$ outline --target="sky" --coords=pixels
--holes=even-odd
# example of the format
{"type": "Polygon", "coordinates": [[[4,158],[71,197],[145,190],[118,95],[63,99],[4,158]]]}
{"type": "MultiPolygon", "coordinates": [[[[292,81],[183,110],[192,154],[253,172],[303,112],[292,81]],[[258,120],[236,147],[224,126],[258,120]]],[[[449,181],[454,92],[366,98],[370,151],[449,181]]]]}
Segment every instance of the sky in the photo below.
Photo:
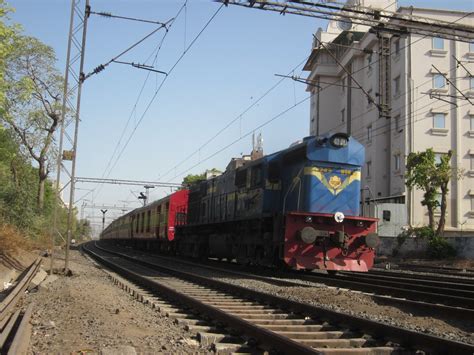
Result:
{"type": "MultiPolygon", "coordinates": [[[[326,28],[327,20],[317,19],[232,6],[221,9],[167,77],[161,88],[157,91],[165,75],[115,63],[83,82],[76,175],[82,177],[106,178],[172,182],[180,182],[188,173],[197,174],[212,168],[224,170],[231,158],[250,153],[252,147],[251,132],[262,133],[264,152],[269,153],[282,149],[309,134],[309,99],[304,84],[281,78],[274,74],[306,76],[308,72],[302,72],[302,65],[310,53],[313,33],[320,27],[326,28]],[[203,148],[198,149],[233,120],[231,125],[203,148]],[[113,154],[118,146],[117,152],[123,151],[116,163],[113,154]],[[273,118],[272,122],[256,130],[261,125],[273,118]],[[262,100],[258,99],[274,86],[262,100]]],[[[212,1],[188,0],[187,5],[175,19],[167,32],[162,29],[119,59],[124,61],[151,65],[161,42],[154,69],[168,72],[221,5],[212,1]]],[[[57,68],[64,74],[70,13],[70,0],[8,0],[9,5],[16,8],[11,20],[22,25],[24,34],[36,37],[53,48],[57,57],[57,68]]],[[[155,29],[157,25],[91,15],[89,19],[85,55],[85,72],[89,73],[97,66],[105,63],[155,29]]],[[[100,210],[91,206],[111,205],[135,208],[141,204],[135,196],[144,189],[139,186],[78,184],[75,201],[82,215],[91,219],[96,230],[100,228],[100,210]]],[[[162,22],[174,18],[185,0],[90,0],[92,11],[162,22]]],[[[398,1],[399,6],[446,8],[446,1],[434,0],[398,1]]],[[[474,0],[451,0],[448,7],[453,10],[474,11],[474,0]]],[[[150,189],[150,200],[161,198],[170,192],[169,188],[150,189]]],[[[120,209],[108,211],[107,222],[122,213],[120,209]]]]}

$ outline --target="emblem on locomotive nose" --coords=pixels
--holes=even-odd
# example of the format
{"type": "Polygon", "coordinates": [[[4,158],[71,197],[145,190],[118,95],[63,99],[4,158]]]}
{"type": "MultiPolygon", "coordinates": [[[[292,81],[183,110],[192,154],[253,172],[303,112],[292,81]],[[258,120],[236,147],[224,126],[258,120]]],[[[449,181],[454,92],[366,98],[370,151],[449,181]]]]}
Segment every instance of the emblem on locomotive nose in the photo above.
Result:
{"type": "Polygon", "coordinates": [[[335,175],[329,179],[329,185],[335,190],[337,190],[342,184],[341,178],[339,176],[335,175]]]}

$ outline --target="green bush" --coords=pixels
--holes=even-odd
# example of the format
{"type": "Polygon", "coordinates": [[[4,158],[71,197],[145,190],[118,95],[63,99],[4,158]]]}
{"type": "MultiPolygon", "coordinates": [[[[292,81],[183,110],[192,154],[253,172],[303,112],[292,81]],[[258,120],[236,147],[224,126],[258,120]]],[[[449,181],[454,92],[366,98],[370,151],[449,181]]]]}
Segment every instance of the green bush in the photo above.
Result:
{"type": "Polygon", "coordinates": [[[454,247],[448,243],[446,239],[442,237],[437,236],[430,239],[427,250],[427,253],[430,258],[440,259],[447,258],[451,258],[456,256],[456,251],[454,247]]]}

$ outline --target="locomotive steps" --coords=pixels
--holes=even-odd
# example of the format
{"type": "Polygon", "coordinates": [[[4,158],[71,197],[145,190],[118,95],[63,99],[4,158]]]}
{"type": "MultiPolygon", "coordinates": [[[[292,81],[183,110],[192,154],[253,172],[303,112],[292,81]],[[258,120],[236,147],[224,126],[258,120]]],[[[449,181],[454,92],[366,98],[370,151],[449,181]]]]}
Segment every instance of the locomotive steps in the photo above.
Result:
{"type": "MultiPolygon", "coordinates": [[[[276,349],[286,353],[294,353],[335,352],[348,351],[360,353],[371,353],[375,351],[383,353],[391,353],[398,350],[422,350],[432,352],[471,353],[474,349],[471,345],[447,340],[433,336],[419,333],[310,305],[289,300],[196,275],[169,269],[160,265],[151,264],[117,253],[110,253],[88,244],[87,249],[94,249],[94,256],[105,264],[150,290],[172,299],[183,307],[221,324],[233,330],[235,334],[247,340],[254,339],[261,348],[276,349]]],[[[210,332],[211,328],[202,328],[200,337],[204,342],[222,338],[235,340],[235,338],[210,332]]],[[[190,319],[195,325],[199,326],[199,320],[190,319]]]]}

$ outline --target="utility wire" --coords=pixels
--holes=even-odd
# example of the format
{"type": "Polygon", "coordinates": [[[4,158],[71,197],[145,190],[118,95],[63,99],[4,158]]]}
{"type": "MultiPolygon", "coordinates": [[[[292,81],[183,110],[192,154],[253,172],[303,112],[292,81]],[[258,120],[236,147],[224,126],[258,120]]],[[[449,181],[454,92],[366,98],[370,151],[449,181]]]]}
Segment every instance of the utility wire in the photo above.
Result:
{"type": "Polygon", "coordinates": [[[161,25],[145,36],[130,46],[114,57],[107,62],[98,66],[91,72],[84,76],[83,76],[81,80],[84,81],[90,77],[95,74],[97,74],[104,70],[106,67],[137,46],[153,35],[161,29],[165,27],[167,32],[168,30],[168,24],[172,23],[174,21],[174,17],[165,23],[161,25]]]}
{"type": "MultiPolygon", "coordinates": [[[[335,20],[368,26],[368,25],[376,27],[380,25],[385,30],[400,32],[400,27],[403,27],[403,31],[410,31],[411,33],[426,34],[426,29],[414,26],[436,26],[439,30],[438,32],[442,37],[469,42],[473,39],[474,30],[473,26],[461,25],[454,27],[451,23],[430,18],[403,14],[387,11],[383,11],[371,9],[365,11],[347,7],[340,7],[332,5],[299,0],[295,1],[288,1],[282,2],[258,0],[259,9],[278,12],[282,14],[288,13],[302,16],[320,18],[331,20],[335,20]],[[466,32],[466,35],[456,34],[456,31],[466,32]],[[387,20],[396,20],[402,23],[392,23],[387,20]],[[380,21],[385,18],[385,22],[380,21]],[[359,17],[362,15],[366,17],[359,17]],[[423,21],[417,19],[423,19],[423,21]]],[[[253,7],[255,0],[217,0],[218,2],[247,7],[253,7]]]]}
{"type": "MultiPolygon", "coordinates": [[[[116,144],[113,152],[102,174],[101,178],[109,177],[112,170],[111,168],[107,174],[107,172],[119,148],[131,120],[143,93],[150,76],[152,72],[148,72],[148,73],[138,94],[134,105],[132,109],[125,125],[122,131],[119,139],[116,144]]],[[[147,62],[154,56],[152,63],[153,66],[156,62],[163,44],[169,32],[175,21],[181,13],[187,1],[180,7],[180,8],[169,24],[169,25],[161,40],[156,48],[149,56],[145,61],[145,63],[147,62]]],[[[101,192],[104,184],[99,184],[97,195],[101,192]]],[[[81,199],[87,196],[88,194],[84,195],[81,199]]]]}
{"type": "MultiPolygon", "coordinates": [[[[182,160],[176,165],[170,169],[159,177],[162,179],[166,176],[171,172],[180,166],[202,150],[205,147],[215,139],[228,128],[239,119],[257,105],[276,88],[285,80],[282,78],[261,95],[261,96],[245,109],[238,115],[230,121],[210,138],[197,149],[192,153],[182,160]]],[[[288,74],[290,74],[299,67],[305,62],[307,61],[308,57],[307,57],[291,70],[288,74]]]]}
{"type": "Polygon", "coordinates": [[[111,170],[115,167],[120,158],[127,147],[137,129],[144,118],[149,109],[156,98],[161,89],[173,71],[180,62],[185,55],[191,48],[197,40],[221,10],[225,4],[222,4],[214,13],[206,23],[204,26],[196,36],[187,47],[168,72],[168,75],[164,77],[164,78],[152,97],[141,116],[137,123],[130,134],[125,144],[121,150],[114,163],[111,170]]]}
{"type": "Polygon", "coordinates": [[[249,131],[242,136],[233,141],[217,151],[208,156],[194,165],[178,174],[175,177],[181,176],[187,173],[196,167],[210,159],[238,142],[254,133],[256,131],[262,128],[281,117],[296,107],[309,100],[313,95],[312,93],[311,95],[293,104],[293,105],[282,111],[268,120],[249,131]]]}

